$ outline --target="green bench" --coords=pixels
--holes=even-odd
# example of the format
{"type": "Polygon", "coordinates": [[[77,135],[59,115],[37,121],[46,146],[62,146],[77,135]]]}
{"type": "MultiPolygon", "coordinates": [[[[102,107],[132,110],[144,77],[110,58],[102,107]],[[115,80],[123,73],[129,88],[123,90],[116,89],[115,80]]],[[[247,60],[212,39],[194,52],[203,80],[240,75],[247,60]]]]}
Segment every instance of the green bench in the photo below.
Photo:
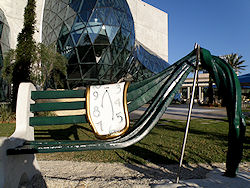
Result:
{"type": "Polygon", "coordinates": [[[40,140],[35,140],[34,126],[58,126],[68,124],[74,124],[89,123],[85,114],[80,114],[60,116],[36,116],[36,114],[43,112],[48,112],[70,110],[70,111],[81,110],[86,110],[86,90],[41,91],[37,91],[33,84],[29,83],[21,83],[19,87],[16,114],[16,130],[10,137],[1,139],[0,144],[0,185],[9,185],[6,187],[14,187],[26,179],[31,179],[33,175],[39,172],[39,166],[36,160],[35,153],[67,152],[93,150],[102,150],[122,148],[129,146],[139,141],[147,135],[156,124],[178,91],[182,83],[193,68],[195,51],[178,63],[170,67],[161,73],[149,78],[136,83],[131,83],[128,88],[127,93],[127,108],[130,113],[151,100],[151,104],[137,122],[124,134],[116,138],[105,140],[62,140],[58,141],[40,140]],[[11,179],[14,176],[22,178],[11,179]]]}
{"type": "MultiPolygon", "coordinates": [[[[150,78],[129,85],[127,92],[127,106],[128,112],[132,112],[146,103],[151,102],[148,108],[134,124],[124,134],[112,139],[104,140],[62,140],[58,141],[40,140],[34,140],[34,126],[58,126],[68,124],[74,124],[89,123],[85,114],[79,114],[63,116],[35,116],[40,112],[70,110],[70,111],[79,110],[86,110],[86,90],[41,91],[37,91],[33,84],[29,83],[22,83],[19,88],[16,113],[16,130],[9,138],[0,138],[0,187],[17,187],[22,181],[33,178],[34,174],[39,173],[39,166],[36,160],[35,153],[69,152],[76,151],[99,150],[107,150],[127,147],[139,141],[146,136],[157,123],[176,94],[189,73],[194,69],[196,60],[197,50],[195,50],[162,72],[150,78]],[[52,102],[41,103],[45,100],[55,100],[52,102]],[[66,99],[75,101],[65,102],[66,99]]],[[[207,51],[202,49],[201,60],[202,67],[211,72],[217,85],[220,90],[228,91],[233,96],[226,96],[228,101],[229,123],[230,131],[241,131],[241,134],[235,136],[230,133],[229,142],[229,150],[227,164],[227,169],[232,177],[235,173],[241,158],[242,150],[242,140],[244,136],[244,125],[240,107],[240,89],[238,81],[231,69],[220,59],[212,55],[207,51]],[[213,72],[216,69],[220,71],[213,72]],[[231,79],[225,79],[226,76],[231,79]]]]}

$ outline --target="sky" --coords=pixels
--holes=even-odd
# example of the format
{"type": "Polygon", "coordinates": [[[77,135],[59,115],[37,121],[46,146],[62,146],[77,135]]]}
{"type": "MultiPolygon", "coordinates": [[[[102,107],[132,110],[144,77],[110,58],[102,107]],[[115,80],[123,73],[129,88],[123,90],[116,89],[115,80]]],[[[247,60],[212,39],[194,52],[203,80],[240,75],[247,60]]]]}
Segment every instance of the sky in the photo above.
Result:
{"type": "Polygon", "coordinates": [[[212,54],[217,56],[235,53],[243,56],[241,60],[245,60],[246,70],[241,71],[240,75],[250,73],[250,0],[142,0],[145,2],[167,13],[169,21],[169,39],[168,43],[169,63],[172,64],[192,51],[196,42],[203,48],[208,49],[212,54]]]}

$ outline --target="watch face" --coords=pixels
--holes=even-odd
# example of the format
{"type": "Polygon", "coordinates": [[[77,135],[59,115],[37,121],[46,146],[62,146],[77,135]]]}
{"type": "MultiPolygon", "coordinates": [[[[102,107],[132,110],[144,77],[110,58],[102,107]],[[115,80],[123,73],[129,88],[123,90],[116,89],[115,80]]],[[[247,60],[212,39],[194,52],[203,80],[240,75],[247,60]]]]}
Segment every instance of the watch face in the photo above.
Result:
{"type": "Polygon", "coordinates": [[[91,86],[87,88],[87,94],[86,98],[87,102],[87,115],[90,123],[97,137],[103,139],[113,138],[121,135],[126,132],[129,126],[129,119],[127,107],[127,102],[126,97],[127,93],[128,83],[123,82],[123,83],[103,85],[99,85],[91,86]]]}

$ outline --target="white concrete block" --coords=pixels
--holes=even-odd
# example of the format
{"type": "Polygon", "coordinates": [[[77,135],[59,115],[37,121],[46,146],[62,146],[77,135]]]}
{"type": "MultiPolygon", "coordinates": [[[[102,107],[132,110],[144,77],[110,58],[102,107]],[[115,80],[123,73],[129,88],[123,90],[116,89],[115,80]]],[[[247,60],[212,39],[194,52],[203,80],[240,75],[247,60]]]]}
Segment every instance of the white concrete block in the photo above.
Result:
{"type": "Polygon", "coordinates": [[[15,131],[9,138],[1,137],[0,140],[0,187],[7,188],[17,188],[20,184],[29,182],[36,174],[40,174],[39,167],[36,158],[34,154],[12,155],[7,155],[7,150],[11,148],[15,148],[22,145],[26,140],[30,140],[30,141],[34,140],[34,128],[29,125],[29,118],[34,115],[30,112],[30,104],[34,102],[31,99],[31,91],[37,90],[36,89],[33,84],[29,83],[21,83],[19,87],[17,100],[16,119],[16,127],[15,131]]]}
{"type": "Polygon", "coordinates": [[[40,169],[35,157],[36,156],[32,154],[16,155],[7,155],[6,153],[7,149],[16,147],[21,145],[25,141],[22,139],[1,137],[0,140],[0,187],[3,188],[15,188],[19,187],[19,185],[29,182],[36,174],[40,174],[40,169]]]}

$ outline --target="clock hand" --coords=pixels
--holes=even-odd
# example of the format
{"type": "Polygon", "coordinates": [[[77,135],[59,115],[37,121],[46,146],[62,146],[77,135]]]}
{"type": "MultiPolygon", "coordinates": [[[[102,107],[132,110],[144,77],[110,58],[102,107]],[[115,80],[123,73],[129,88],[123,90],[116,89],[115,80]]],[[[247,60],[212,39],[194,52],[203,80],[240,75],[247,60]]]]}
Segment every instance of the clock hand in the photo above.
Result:
{"type": "Polygon", "coordinates": [[[114,118],[114,109],[112,101],[109,93],[108,90],[106,90],[102,97],[102,102],[101,107],[103,108],[104,99],[106,92],[107,94],[108,95],[111,106],[112,112],[112,121],[114,118]]]}

